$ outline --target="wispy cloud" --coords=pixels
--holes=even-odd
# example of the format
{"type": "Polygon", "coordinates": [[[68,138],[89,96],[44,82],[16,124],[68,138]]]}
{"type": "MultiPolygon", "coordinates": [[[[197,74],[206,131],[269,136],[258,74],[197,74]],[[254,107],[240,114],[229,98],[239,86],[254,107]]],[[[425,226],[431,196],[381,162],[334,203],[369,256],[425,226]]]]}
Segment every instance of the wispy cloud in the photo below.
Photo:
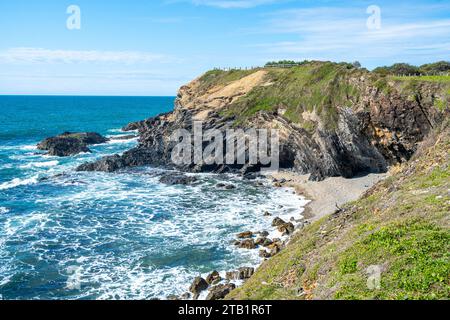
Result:
{"type": "Polygon", "coordinates": [[[431,59],[437,59],[448,56],[450,39],[450,19],[428,19],[414,13],[406,17],[403,13],[400,19],[392,14],[401,11],[382,7],[382,12],[386,13],[386,19],[382,16],[382,27],[378,30],[369,30],[365,24],[369,15],[365,13],[365,8],[354,8],[318,7],[305,9],[286,10],[267,15],[263,28],[254,32],[274,35],[278,34],[289,35],[293,39],[288,41],[268,42],[254,45],[275,56],[286,56],[310,59],[348,60],[353,59],[363,59],[370,60],[383,59],[387,61],[398,60],[408,61],[414,58],[431,59]]]}
{"type": "Polygon", "coordinates": [[[0,60],[9,63],[63,63],[67,64],[80,63],[114,63],[129,64],[138,63],[161,62],[172,60],[166,55],[135,51],[101,51],[93,50],[89,51],[69,50],[55,50],[40,48],[35,48],[21,47],[19,48],[11,48],[0,52],[0,60]]]}

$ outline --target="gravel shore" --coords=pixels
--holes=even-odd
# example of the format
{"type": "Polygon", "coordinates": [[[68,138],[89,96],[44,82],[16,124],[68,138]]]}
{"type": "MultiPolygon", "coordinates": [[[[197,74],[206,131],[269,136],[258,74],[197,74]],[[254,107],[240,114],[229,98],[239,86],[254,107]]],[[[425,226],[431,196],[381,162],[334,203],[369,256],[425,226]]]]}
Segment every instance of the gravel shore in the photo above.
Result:
{"type": "Polygon", "coordinates": [[[281,171],[269,176],[279,183],[280,186],[291,187],[295,189],[298,194],[312,201],[305,207],[304,217],[310,221],[315,221],[327,215],[332,213],[341,206],[348,202],[354,201],[358,199],[369,189],[378,182],[386,178],[389,174],[370,174],[363,176],[347,179],[340,177],[331,177],[319,182],[308,180],[309,175],[300,175],[287,171],[285,172],[281,171]]]}

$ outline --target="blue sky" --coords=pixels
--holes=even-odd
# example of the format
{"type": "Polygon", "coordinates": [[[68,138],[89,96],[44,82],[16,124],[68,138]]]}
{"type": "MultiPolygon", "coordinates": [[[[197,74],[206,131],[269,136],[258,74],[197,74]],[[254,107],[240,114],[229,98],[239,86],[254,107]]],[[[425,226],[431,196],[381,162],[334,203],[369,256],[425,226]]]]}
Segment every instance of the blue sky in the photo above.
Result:
{"type": "Polygon", "coordinates": [[[0,94],[69,94],[92,95],[175,95],[178,87],[211,68],[218,67],[248,67],[261,65],[270,60],[286,59],[303,60],[360,61],[364,67],[371,69],[377,66],[401,62],[420,64],[441,60],[450,60],[450,1],[391,1],[273,0],[165,0],[158,1],[124,0],[39,0],[1,0],[0,8],[0,94]],[[70,15],[66,11],[70,5],[77,5],[81,11],[81,30],[69,30],[65,24],[70,15]],[[368,14],[366,10],[371,4],[381,8],[381,29],[367,28],[368,14]]]}

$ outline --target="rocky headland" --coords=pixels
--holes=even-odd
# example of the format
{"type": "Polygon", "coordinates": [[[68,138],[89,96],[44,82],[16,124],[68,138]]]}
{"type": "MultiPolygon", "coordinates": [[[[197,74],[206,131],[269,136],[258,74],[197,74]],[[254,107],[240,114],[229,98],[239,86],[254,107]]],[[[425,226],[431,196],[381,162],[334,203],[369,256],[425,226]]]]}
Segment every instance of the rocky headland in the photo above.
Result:
{"type": "Polygon", "coordinates": [[[174,111],[128,125],[123,130],[139,130],[139,146],[120,155],[115,155],[82,165],[77,169],[81,171],[114,171],[128,167],[145,165],[168,166],[184,171],[199,172],[203,171],[248,173],[259,170],[263,165],[213,164],[200,163],[188,165],[174,165],[171,160],[171,153],[176,143],[169,138],[176,129],[192,130],[193,121],[203,121],[203,130],[212,129],[222,130],[241,128],[245,130],[251,128],[278,129],[280,136],[280,167],[301,174],[309,174],[311,180],[322,180],[327,177],[341,176],[347,178],[364,173],[385,173],[390,165],[407,161],[415,153],[418,143],[442,120],[442,112],[435,106],[437,101],[446,100],[445,87],[438,83],[405,83],[372,73],[364,69],[357,69],[348,65],[328,62],[310,62],[294,68],[260,68],[251,70],[211,71],[180,88],[175,103],[174,111]]]}

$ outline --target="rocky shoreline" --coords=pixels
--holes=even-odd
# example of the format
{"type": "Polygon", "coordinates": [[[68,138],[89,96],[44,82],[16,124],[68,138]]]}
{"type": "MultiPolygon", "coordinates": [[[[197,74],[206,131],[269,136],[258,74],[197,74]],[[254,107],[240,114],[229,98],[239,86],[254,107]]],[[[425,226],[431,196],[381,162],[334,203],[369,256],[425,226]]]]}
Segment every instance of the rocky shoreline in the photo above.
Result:
{"type": "MultiPolygon", "coordinates": [[[[233,290],[240,286],[252,277],[256,269],[263,263],[276,255],[285,248],[293,234],[300,231],[305,226],[311,222],[303,216],[304,208],[299,208],[298,212],[290,214],[291,218],[287,221],[267,211],[261,213],[262,218],[271,220],[271,230],[251,231],[245,231],[235,234],[235,239],[229,244],[238,249],[247,250],[259,250],[259,257],[262,259],[260,264],[253,266],[247,266],[241,267],[235,270],[225,271],[222,276],[217,270],[213,270],[206,277],[198,276],[193,279],[188,291],[180,295],[171,295],[166,297],[167,300],[196,300],[201,298],[205,300],[217,300],[224,299],[233,290]]],[[[271,184],[273,188],[283,188],[297,197],[301,195],[293,191],[291,187],[286,185],[287,181],[283,179],[281,180],[266,177],[266,180],[271,184]]],[[[220,183],[217,187],[223,187],[220,183]]]]}
{"type": "Polygon", "coordinates": [[[303,209],[298,217],[293,216],[288,222],[268,212],[260,213],[263,218],[272,220],[272,230],[254,231],[244,231],[235,235],[236,239],[231,243],[237,248],[247,250],[259,250],[259,256],[263,259],[258,266],[243,267],[236,270],[225,272],[223,279],[215,269],[204,278],[200,276],[195,278],[188,291],[180,296],[171,295],[166,298],[170,300],[185,300],[198,299],[202,293],[205,300],[214,300],[225,299],[227,295],[247,281],[252,277],[255,271],[260,265],[278,254],[286,247],[294,233],[300,232],[303,228],[326,215],[338,211],[340,206],[348,202],[356,200],[369,190],[378,182],[386,178],[388,174],[367,175],[351,179],[335,178],[329,178],[325,180],[316,182],[308,180],[306,176],[298,175],[286,170],[266,176],[267,180],[274,188],[284,188],[289,191],[294,190],[293,196],[302,196],[310,200],[303,209]],[[269,231],[278,231],[279,237],[270,237],[269,231]],[[330,193],[331,188],[335,190],[351,191],[351,195],[346,192],[330,193]],[[238,279],[238,284],[231,282],[238,279]]]}

